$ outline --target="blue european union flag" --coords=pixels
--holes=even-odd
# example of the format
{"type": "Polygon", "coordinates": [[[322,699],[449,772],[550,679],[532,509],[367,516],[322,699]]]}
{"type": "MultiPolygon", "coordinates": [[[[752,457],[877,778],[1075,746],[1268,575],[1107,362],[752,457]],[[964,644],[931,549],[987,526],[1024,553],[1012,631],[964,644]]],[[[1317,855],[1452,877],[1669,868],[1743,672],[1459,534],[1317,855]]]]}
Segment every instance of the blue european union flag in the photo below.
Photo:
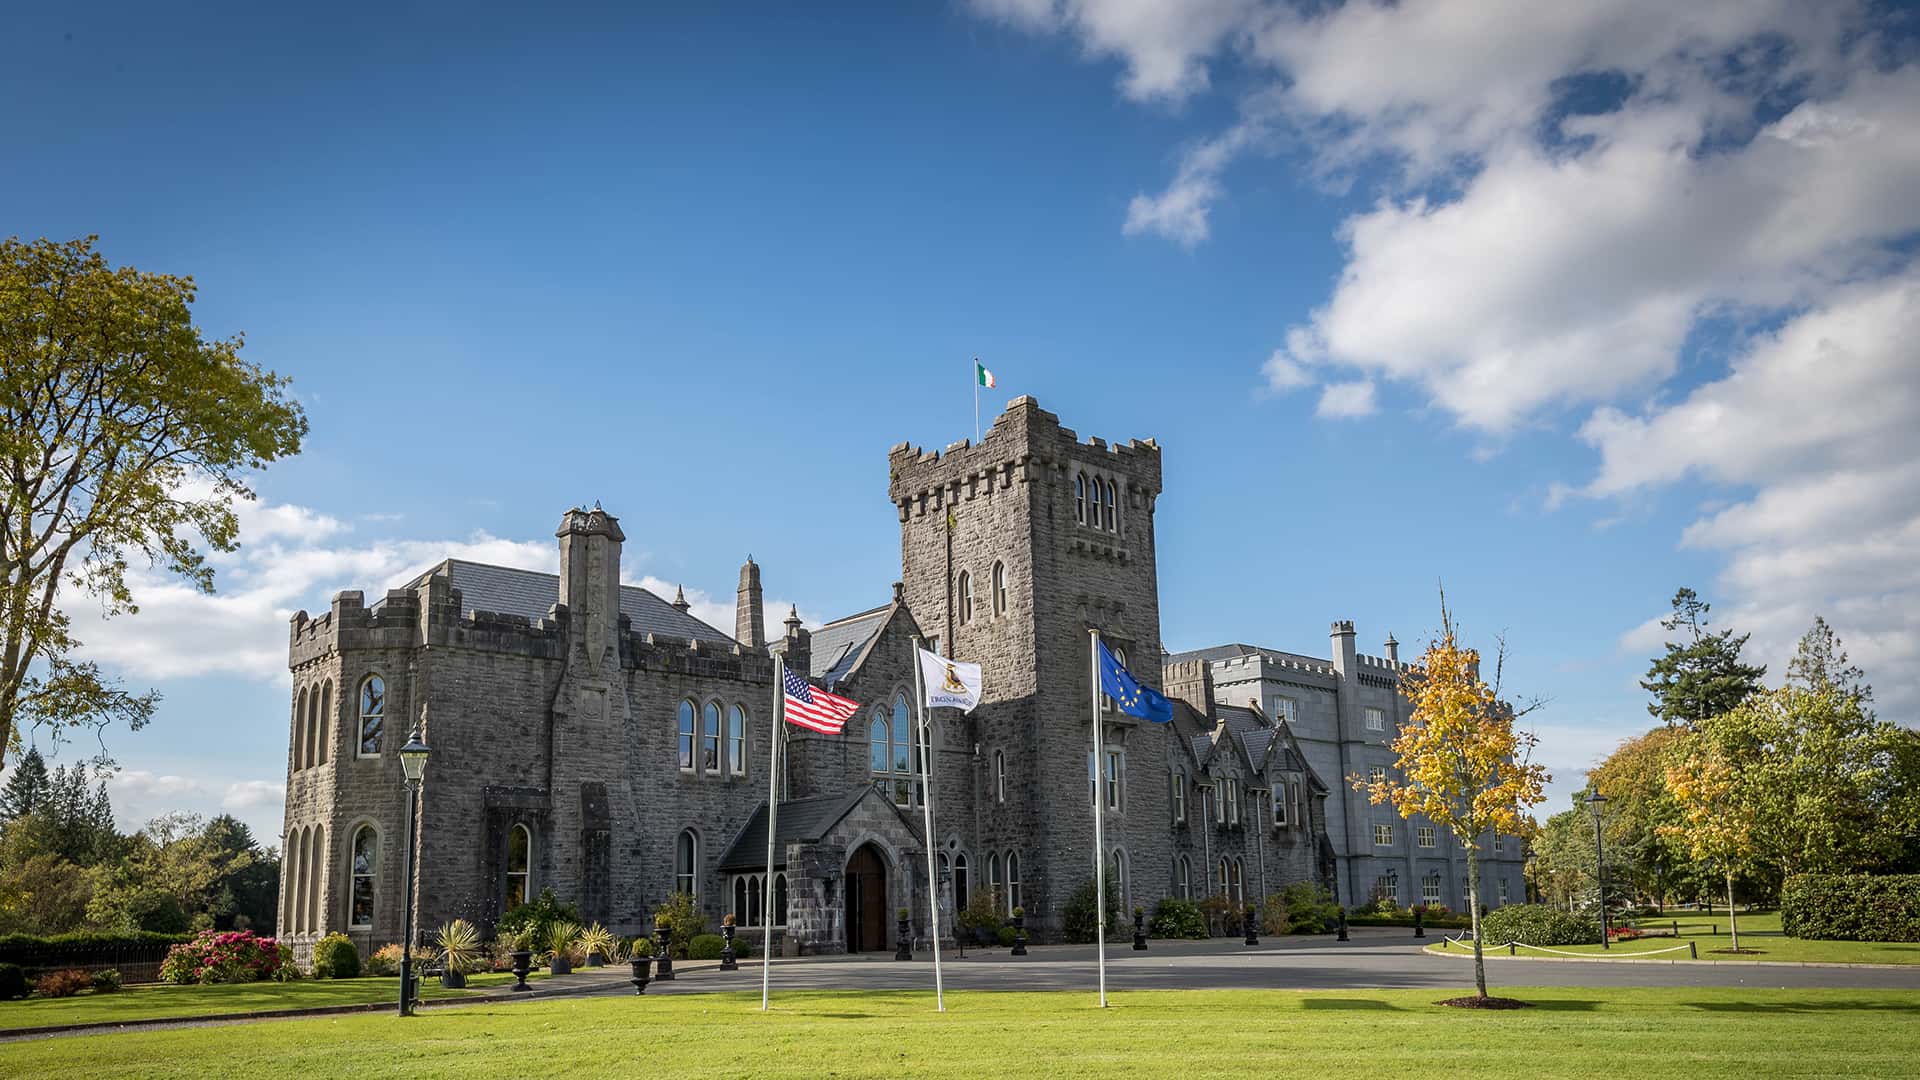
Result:
{"type": "Polygon", "coordinates": [[[1120,711],[1158,723],[1168,723],[1173,718],[1173,708],[1169,699],[1150,687],[1142,685],[1117,660],[1102,641],[1098,643],[1101,688],[1104,693],[1113,700],[1120,711]]]}

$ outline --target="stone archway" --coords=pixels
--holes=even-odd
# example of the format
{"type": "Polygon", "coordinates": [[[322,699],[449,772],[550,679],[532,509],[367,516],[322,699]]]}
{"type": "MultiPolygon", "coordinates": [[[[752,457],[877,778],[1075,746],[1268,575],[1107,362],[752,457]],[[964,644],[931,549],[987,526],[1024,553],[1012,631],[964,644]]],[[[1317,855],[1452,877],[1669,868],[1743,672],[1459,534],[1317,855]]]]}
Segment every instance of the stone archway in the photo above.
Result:
{"type": "Polygon", "coordinates": [[[889,868],[884,853],[870,841],[858,847],[849,859],[845,874],[844,901],[847,952],[879,951],[887,948],[889,868]]]}

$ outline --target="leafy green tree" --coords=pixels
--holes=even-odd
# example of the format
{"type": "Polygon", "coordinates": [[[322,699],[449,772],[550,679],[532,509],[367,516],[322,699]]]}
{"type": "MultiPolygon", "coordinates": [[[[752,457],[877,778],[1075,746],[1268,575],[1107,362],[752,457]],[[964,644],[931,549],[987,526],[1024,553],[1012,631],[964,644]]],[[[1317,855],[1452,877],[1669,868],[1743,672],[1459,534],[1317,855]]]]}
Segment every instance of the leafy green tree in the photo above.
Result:
{"type": "Polygon", "coordinates": [[[8,772],[5,786],[0,788],[0,825],[33,811],[43,796],[49,777],[45,762],[37,747],[29,747],[25,754],[20,756],[8,772]]]}
{"type": "Polygon", "coordinates": [[[297,452],[308,427],[301,408],[286,393],[287,379],[240,359],[241,339],[209,339],[192,323],[193,279],[108,266],[89,239],[68,242],[0,240],[0,762],[18,743],[23,727],[44,727],[55,737],[75,727],[141,726],[153,715],[156,695],[130,693],[74,652],[79,643],[60,601],[88,594],[110,615],[137,610],[126,577],[132,558],[141,557],[211,593],[214,570],[196,543],[218,552],[238,546],[234,500],[253,497],[246,477],[275,460],[297,452]]]}
{"type": "Polygon", "coordinates": [[[89,786],[89,772],[82,764],[57,766],[46,778],[31,810],[0,825],[0,867],[17,865],[33,855],[50,854],[85,868],[113,857],[122,846],[104,782],[89,786]]]}
{"type": "Polygon", "coordinates": [[[1592,894],[1591,886],[1594,880],[1595,854],[1591,820],[1587,810],[1576,808],[1551,815],[1528,847],[1530,856],[1526,866],[1527,877],[1540,901],[1572,912],[1592,894]]]}
{"type": "Polygon", "coordinates": [[[204,834],[216,852],[223,854],[234,867],[219,883],[227,903],[228,913],[216,919],[216,926],[223,929],[251,929],[258,933],[269,934],[275,929],[278,889],[279,862],[276,850],[260,848],[246,825],[230,815],[222,814],[207,822],[204,834]]]}
{"type": "MultiPolygon", "coordinates": [[[[1693,892],[1695,867],[1683,844],[1660,829],[1678,822],[1680,813],[1665,780],[1669,751],[1684,730],[1660,726],[1623,743],[1588,774],[1589,784],[1606,795],[1603,825],[1610,885],[1625,884],[1636,897],[1663,904],[1675,896],[1693,892]]],[[[1587,841],[1591,847],[1591,821],[1587,841]]]]}
{"type": "Polygon", "coordinates": [[[66,933],[82,928],[92,891],[91,880],[86,870],[56,855],[41,852],[0,869],[0,934],[15,933],[46,935],[66,933]]]}
{"type": "Polygon", "coordinates": [[[226,882],[249,865],[253,857],[245,852],[236,852],[211,839],[199,816],[177,812],[154,819],[131,843],[125,858],[94,868],[94,895],[87,908],[88,919],[102,929],[133,930],[167,930],[184,921],[178,929],[208,928],[233,911],[234,901],[226,882]]]}
{"type": "Polygon", "coordinates": [[[1672,613],[1661,622],[1664,630],[1680,635],[1683,640],[1666,642],[1666,653],[1652,662],[1646,679],[1639,684],[1654,696],[1647,711],[1670,726],[1694,728],[1708,718],[1728,711],[1761,687],[1766,667],[1745,664],[1739,657],[1751,635],[1734,636],[1732,630],[1708,631],[1710,606],[1690,588],[1680,588],[1674,596],[1672,613]]]}

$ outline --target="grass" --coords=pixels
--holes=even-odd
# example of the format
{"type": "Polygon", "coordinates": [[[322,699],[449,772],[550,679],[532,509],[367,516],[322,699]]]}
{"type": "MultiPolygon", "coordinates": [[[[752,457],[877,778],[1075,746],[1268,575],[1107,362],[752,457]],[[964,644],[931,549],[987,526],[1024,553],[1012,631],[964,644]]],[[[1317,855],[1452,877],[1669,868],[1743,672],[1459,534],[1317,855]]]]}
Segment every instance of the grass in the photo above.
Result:
{"type": "MultiPolygon", "coordinates": [[[[1732,948],[1726,913],[1707,914],[1684,912],[1634,920],[1641,929],[1670,931],[1677,920],[1680,937],[1661,936],[1614,942],[1611,949],[1603,951],[1599,945],[1555,946],[1562,951],[1624,957],[1695,942],[1701,960],[1724,960],[1849,963],[1920,964],[1920,943],[1827,941],[1788,938],[1781,932],[1778,912],[1743,913],[1739,919],[1741,948],[1750,951],[1739,954],[1718,951],[1732,948]]],[[[1446,947],[1444,951],[1471,953],[1470,943],[1446,947]]],[[[1686,959],[1686,953],[1662,952],[1656,959],[1686,959]]]]}
{"type": "Polygon", "coordinates": [[[1152,991],[1113,993],[1111,1010],[1098,1010],[1092,993],[951,993],[946,1014],[936,1014],[926,992],[796,992],[777,995],[775,1012],[762,1015],[755,993],[564,999],[430,1011],[410,1020],[377,1014],[45,1040],[9,1045],[3,1052],[14,1075],[150,1077],[241,1075],[495,1076],[534,1070],[585,1075],[773,1077],[1274,1075],[1678,1077],[1909,1075],[1920,1048],[1920,991],[1708,989],[1503,989],[1535,1007],[1493,1014],[1434,1006],[1448,991],[1152,991]]]}
{"type": "MultiPolygon", "coordinates": [[[[211,985],[143,985],[112,993],[85,993],[73,997],[0,1002],[0,1030],[72,1024],[110,1024],[152,1019],[317,1008],[391,1001],[398,1005],[398,977],[211,985]]],[[[466,991],[444,989],[436,978],[423,980],[422,995],[427,1000],[476,997],[479,990],[513,984],[511,974],[470,974],[466,991]]]]}

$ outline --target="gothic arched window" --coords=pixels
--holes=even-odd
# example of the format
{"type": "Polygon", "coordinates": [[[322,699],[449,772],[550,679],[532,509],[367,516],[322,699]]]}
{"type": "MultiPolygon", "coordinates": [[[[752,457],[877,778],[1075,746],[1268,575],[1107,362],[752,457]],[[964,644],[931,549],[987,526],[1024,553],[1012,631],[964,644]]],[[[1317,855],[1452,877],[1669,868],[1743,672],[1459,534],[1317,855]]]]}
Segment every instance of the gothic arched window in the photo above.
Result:
{"type": "Polygon", "coordinates": [[[1022,906],[1021,891],[1020,863],[1017,853],[1009,852],[1006,859],[1007,873],[1007,888],[1008,904],[1007,910],[1010,915],[1013,909],[1022,906]]]}
{"type": "Polygon", "coordinates": [[[377,834],[371,826],[363,826],[355,832],[351,849],[350,926],[357,928],[371,928],[374,919],[375,883],[379,862],[377,834]]]}
{"type": "Polygon", "coordinates": [[[386,698],[386,690],[383,679],[377,675],[370,675],[361,684],[359,713],[360,717],[359,752],[360,756],[378,756],[381,751],[386,698]]]}
{"type": "Polygon", "coordinates": [[[1175,868],[1175,895],[1182,900],[1192,900],[1191,866],[1187,856],[1181,855],[1176,859],[1175,868]]]}
{"type": "Polygon", "coordinates": [[[317,764],[325,764],[329,761],[332,738],[331,729],[331,681],[323,683],[320,694],[316,729],[318,744],[317,764]]]}
{"type": "Polygon", "coordinates": [[[997,617],[1005,614],[1007,610],[1006,572],[1003,562],[996,561],[992,566],[990,585],[992,614],[997,617]]]}
{"type": "Polygon", "coordinates": [[[1114,482],[1110,480],[1105,482],[1104,515],[1104,527],[1106,531],[1113,532],[1117,531],[1117,488],[1114,482]]]}
{"type": "Polygon", "coordinates": [[[532,842],[530,830],[525,824],[517,824],[511,828],[508,835],[505,910],[509,910],[527,901],[530,897],[532,842]]]}
{"type": "Polygon", "coordinates": [[[964,852],[955,853],[953,865],[953,888],[956,911],[964,911],[969,901],[968,859],[964,852]]]}
{"type": "Polygon", "coordinates": [[[675,870],[675,891],[693,897],[697,904],[699,896],[699,844],[697,835],[689,828],[680,834],[676,843],[675,870]]]}
{"type": "Polygon", "coordinates": [[[1083,472],[1077,475],[1074,485],[1075,513],[1077,522],[1082,525],[1087,524],[1088,482],[1087,474],[1083,472]]]}
{"type": "Polygon", "coordinates": [[[959,621],[964,625],[971,621],[973,614],[973,596],[971,578],[968,572],[962,571],[958,577],[957,588],[957,602],[959,621]]]}
{"type": "Polygon", "coordinates": [[[1007,771],[1006,756],[1004,750],[996,750],[994,756],[994,766],[995,800],[1000,803],[1005,803],[1007,798],[1007,771]]]}
{"type": "Polygon", "coordinates": [[[782,872],[776,874],[774,878],[773,919],[773,924],[777,926],[783,926],[787,924],[788,918],[788,886],[786,874],[782,872]]]}
{"type": "Polygon", "coordinates": [[[910,806],[919,786],[916,778],[911,717],[906,697],[898,694],[892,704],[890,720],[887,713],[877,707],[873,712],[869,740],[870,771],[879,790],[898,806],[910,806]]]}
{"type": "Polygon", "coordinates": [[[680,769],[690,771],[694,769],[694,752],[696,719],[696,705],[690,700],[683,700],[678,707],[677,725],[678,737],[678,765],[680,769]]]}
{"type": "Polygon", "coordinates": [[[1001,856],[997,851],[989,854],[988,870],[989,880],[989,895],[996,907],[1005,910],[1010,906],[1005,903],[1004,881],[1002,870],[1001,856]]]}
{"type": "Polygon", "coordinates": [[[306,688],[301,688],[296,697],[291,745],[292,765],[296,771],[307,767],[304,755],[307,721],[307,706],[308,694],[306,688]]]}
{"type": "Polygon", "coordinates": [[[710,775],[717,775],[720,771],[721,711],[719,702],[709,701],[703,708],[702,759],[702,771],[710,775]]]}
{"type": "Polygon", "coordinates": [[[742,777],[746,776],[746,719],[744,709],[736,704],[729,707],[728,716],[728,771],[731,776],[742,777]]]}

